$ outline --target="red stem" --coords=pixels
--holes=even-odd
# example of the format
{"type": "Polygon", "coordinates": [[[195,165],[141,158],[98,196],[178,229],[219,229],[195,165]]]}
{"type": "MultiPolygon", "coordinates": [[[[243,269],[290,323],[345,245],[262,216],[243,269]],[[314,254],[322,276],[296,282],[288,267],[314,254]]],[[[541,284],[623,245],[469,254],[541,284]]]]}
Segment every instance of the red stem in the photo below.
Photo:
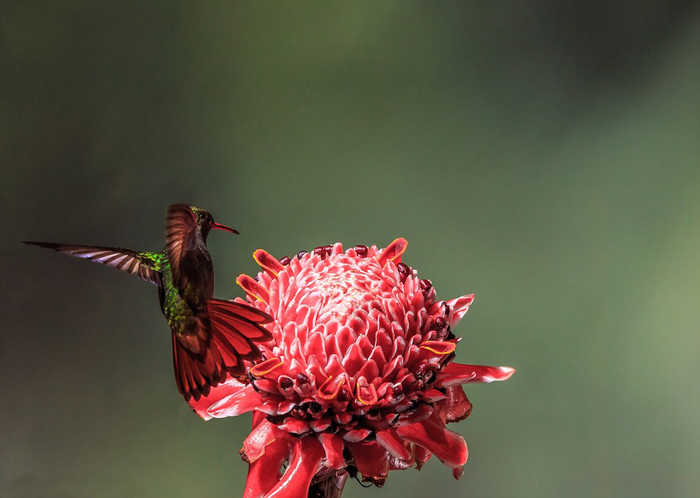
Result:
{"type": "Polygon", "coordinates": [[[340,498],[342,494],[345,483],[347,480],[347,473],[343,473],[341,476],[337,476],[334,471],[330,473],[320,473],[316,475],[309,489],[308,498],[340,498]]]}

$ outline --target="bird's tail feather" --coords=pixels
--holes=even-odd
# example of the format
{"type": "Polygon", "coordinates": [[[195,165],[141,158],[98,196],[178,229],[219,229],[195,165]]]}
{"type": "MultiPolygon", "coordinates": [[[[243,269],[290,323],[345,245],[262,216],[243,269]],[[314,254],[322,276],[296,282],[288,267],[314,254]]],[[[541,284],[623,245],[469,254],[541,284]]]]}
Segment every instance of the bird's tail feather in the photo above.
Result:
{"type": "Polygon", "coordinates": [[[211,299],[208,303],[209,318],[211,327],[208,347],[200,355],[194,355],[179,343],[175,335],[173,342],[173,357],[176,381],[180,391],[187,400],[192,396],[197,399],[208,394],[211,388],[226,380],[228,376],[238,377],[245,374],[246,368],[243,360],[254,361],[260,357],[260,351],[255,344],[271,340],[271,333],[262,325],[271,321],[271,317],[265,313],[245,304],[216,299],[211,299]]]}

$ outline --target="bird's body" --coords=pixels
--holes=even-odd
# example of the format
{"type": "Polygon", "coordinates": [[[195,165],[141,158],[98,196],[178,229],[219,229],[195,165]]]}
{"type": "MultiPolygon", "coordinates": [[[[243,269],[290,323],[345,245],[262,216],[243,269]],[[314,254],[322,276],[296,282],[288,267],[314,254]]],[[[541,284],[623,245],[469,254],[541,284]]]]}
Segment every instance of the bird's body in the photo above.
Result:
{"type": "Polygon", "coordinates": [[[158,289],[161,310],[167,321],[172,335],[174,368],[178,388],[186,399],[208,394],[210,388],[225,380],[228,375],[239,376],[244,372],[243,360],[255,360],[260,354],[254,343],[269,340],[270,334],[262,325],[270,320],[269,316],[248,305],[213,298],[214,278],[212,261],[206,246],[206,239],[211,227],[238,233],[232,229],[215,223],[207,211],[181,203],[168,207],[166,218],[166,247],[160,252],[142,251],[108,247],[32,242],[27,243],[56,250],[66,254],[104,264],[137,276],[156,285],[158,289]]]}

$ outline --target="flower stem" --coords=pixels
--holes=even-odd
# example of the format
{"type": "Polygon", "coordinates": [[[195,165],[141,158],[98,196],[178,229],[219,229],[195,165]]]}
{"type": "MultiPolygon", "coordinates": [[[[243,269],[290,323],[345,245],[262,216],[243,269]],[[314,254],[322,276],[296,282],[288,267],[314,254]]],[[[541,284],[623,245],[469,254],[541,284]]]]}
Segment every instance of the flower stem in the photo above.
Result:
{"type": "Polygon", "coordinates": [[[333,472],[331,473],[320,473],[316,475],[309,489],[308,498],[340,498],[342,494],[344,486],[347,480],[347,473],[344,473],[339,476],[333,472]]]}

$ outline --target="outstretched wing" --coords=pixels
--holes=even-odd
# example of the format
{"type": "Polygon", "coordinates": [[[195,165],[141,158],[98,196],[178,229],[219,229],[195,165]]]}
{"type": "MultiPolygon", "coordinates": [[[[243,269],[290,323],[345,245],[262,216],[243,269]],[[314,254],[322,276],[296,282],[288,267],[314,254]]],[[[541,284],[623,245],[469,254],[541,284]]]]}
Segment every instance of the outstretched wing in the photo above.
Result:
{"type": "Polygon", "coordinates": [[[160,271],[165,256],[156,253],[140,252],[127,249],[109,247],[77,245],[30,241],[25,241],[24,243],[54,250],[61,253],[103,264],[131,274],[159,286],[162,278],[160,271]]]}
{"type": "Polygon", "coordinates": [[[199,328],[206,325],[206,321],[198,321],[198,330],[190,334],[173,334],[173,358],[176,381],[179,391],[188,400],[191,396],[197,401],[202,395],[206,396],[211,388],[226,380],[227,376],[240,377],[247,371],[243,360],[254,361],[260,357],[260,351],[255,343],[270,341],[271,333],[262,325],[271,321],[271,317],[265,313],[245,304],[215,299],[211,299],[207,304],[209,330],[199,328]]]}

